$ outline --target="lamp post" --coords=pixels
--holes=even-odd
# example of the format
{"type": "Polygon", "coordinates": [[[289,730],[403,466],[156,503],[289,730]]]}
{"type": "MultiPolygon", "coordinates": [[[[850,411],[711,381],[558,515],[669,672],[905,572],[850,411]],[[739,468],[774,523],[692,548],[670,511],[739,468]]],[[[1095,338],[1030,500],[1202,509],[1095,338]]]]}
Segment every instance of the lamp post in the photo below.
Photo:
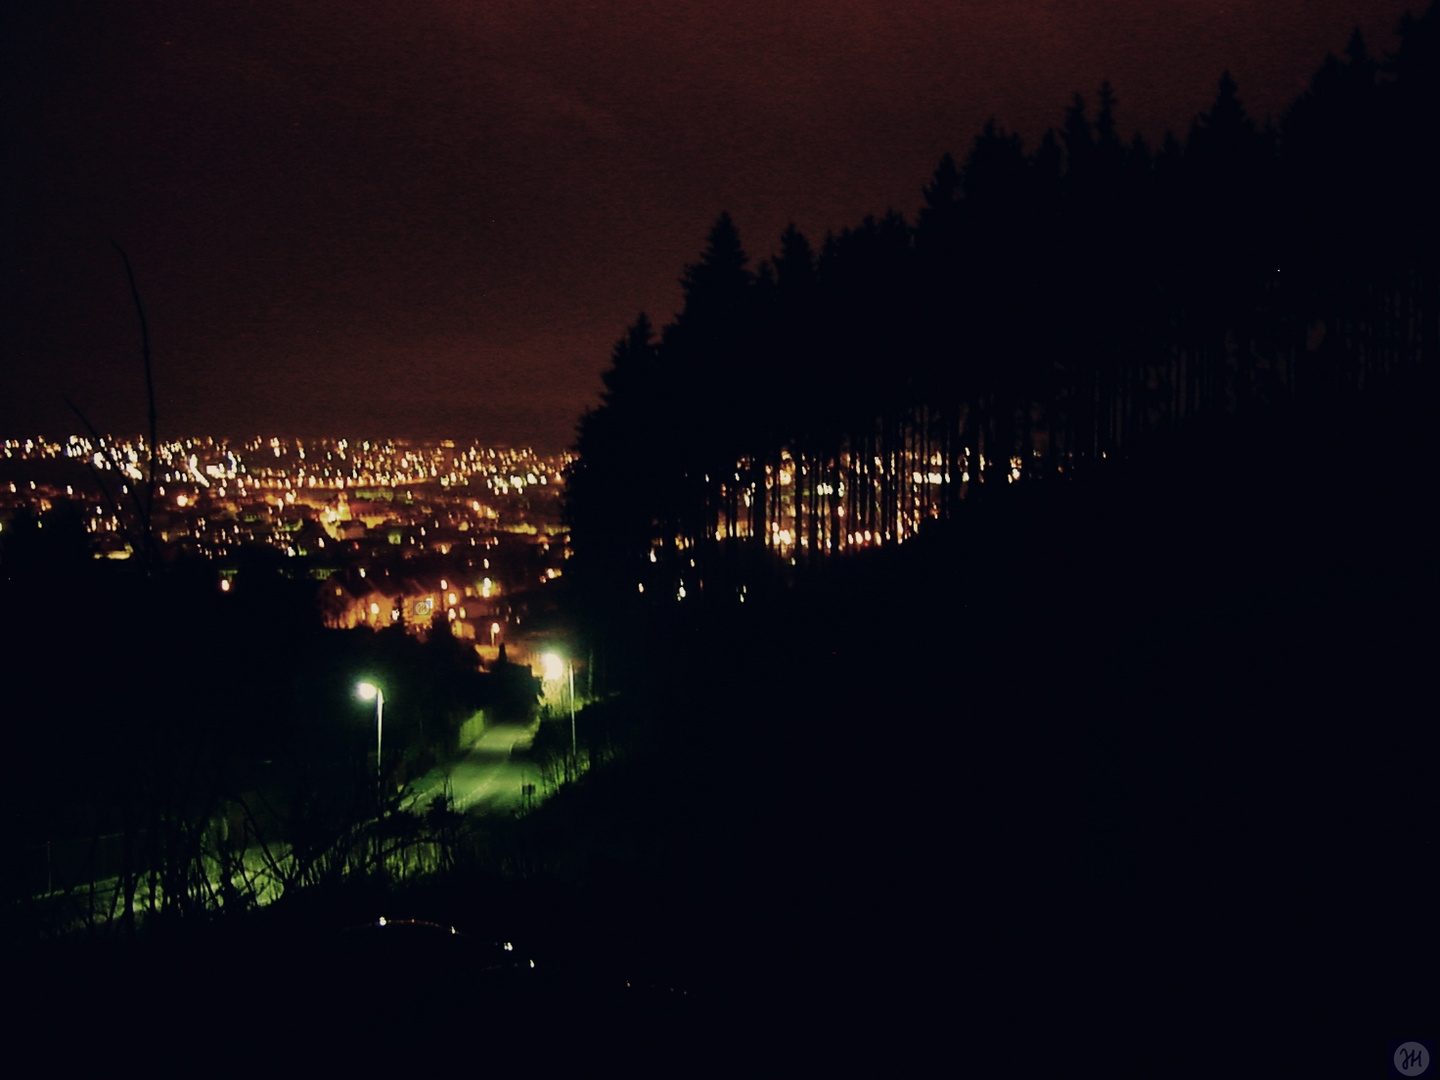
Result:
{"type": "Polygon", "coordinates": [[[377,752],[377,784],[382,782],[383,715],[384,695],[380,687],[370,682],[360,682],[356,688],[357,695],[363,700],[374,700],[376,704],[377,752]]]}
{"type": "Polygon", "coordinates": [[[557,653],[544,653],[541,658],[542,668],[547,679],[558,680],[564,675],[568,675],[570,721],[572,730],[572,761],[576,759],[577,752],[573,664],[569,657],[562,659],[557,653]]]}

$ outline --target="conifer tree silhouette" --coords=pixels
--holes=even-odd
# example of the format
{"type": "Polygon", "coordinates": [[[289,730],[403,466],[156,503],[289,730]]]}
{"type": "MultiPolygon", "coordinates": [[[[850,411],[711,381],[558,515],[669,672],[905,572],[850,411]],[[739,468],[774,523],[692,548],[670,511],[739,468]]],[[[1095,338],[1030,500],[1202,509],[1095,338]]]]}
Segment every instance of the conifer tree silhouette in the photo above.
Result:
{"type": "Polygon", "coordinates": [[[684,307],[654,343],[647,323],[618,346],[603,405],[583,421],[571,501],[577,545],[589,545],[598,567],[641,558],[671,585],[716,572],[715,553],[744,544],[765,554],[742,563],[753,575],[785,535],[799,566],[859,543],[910,536],[927,516],[952,514],[959,500],[1018,481],[1071,475],[1211,424],[1249,424],[1277,404],[1408,380],[1428,386],[1440,348],[1440,202],[1428,188],[1429,162],[1440,157],[1440,21],[1433,7],[1401,22],[1398,51],[1378,62],[1357,32],[1341,58],[1327,57],[1276,131],[1256,126],[1228,72],[1182,142],[1168,131],[1158,149],[1121,135],[1117,94],[1107,82],[1098,89],[1093,117],[1079,93],[1032,153],[992,119],[976,137],[962,164],[945,154],[924,187],[914,224],[894,211],[827,236],[818,253],[793,225],[780,238],[777,254],[753,274],[729,214],[717,218],[699,261],[684,271],[684,307]],[[619,474],[648,478],[623,493],[619,474]],[[654,451],[647,475],[642,444],[654,451]]]}

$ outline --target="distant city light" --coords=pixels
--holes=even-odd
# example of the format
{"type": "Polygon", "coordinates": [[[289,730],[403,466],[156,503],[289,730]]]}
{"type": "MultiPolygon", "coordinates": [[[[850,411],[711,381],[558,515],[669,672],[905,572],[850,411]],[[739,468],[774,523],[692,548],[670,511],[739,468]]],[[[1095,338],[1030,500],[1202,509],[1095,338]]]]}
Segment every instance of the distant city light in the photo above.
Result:
{"type": "MultiPolygon", "coordinates": [[[[452,560],[436,598],[466,621],[495,615],[494,600],[508,591],[522,592],[530,570],[515,578],[493,571],[489,556],[479,560],[484,577],[473,576],[465,556],[501,545],[501,534],[519,535],[537,551],[539,580],[554,581],[568,548],[551,540],[558,524],[558,502],[570,455],[542,456],[531,451],[429,442],[298,440],[270,436],[235,442],[214,438],[170,440],[152,449],[142,438],[77,437],[3,440],[7,467],[61,458],[99,473],[119,471],[118,494],[127,497],[155,463],[156,491],[177,514],[158,518],[154,535],[165,557],[188,555],[220,560],[251,547],[265,546],[300,565],[287,576],[322,579],[334,573],[375,581],[348,593],[338,579],[315,590],[325,624],[337,628],[376,625],[386,610],[411,633],[424,635],[430,619],[407,621],[422,585],[407,574],[381,571],[391,560],[430,554],[452,560]],[[500,498],[524,495],[525,504],[498,504],[482,490],[500,498]],[[187,513],[200,508],[202,488],[206,502],[203,517],[187,513]]],[[[71,497],[81,504],[96,558],[121,559],[131,555],[125,512],[118,516],[98,488],[64,476],[48,480],[17,475],[0,486],[12,505],[30,505],[37,513],[36,525],[49,531],[50,523],[39,518],[56,498],[71,497]]],[[[234,591],[233,571],[224,571],[216,582],[222,592],[234,591]]]]}

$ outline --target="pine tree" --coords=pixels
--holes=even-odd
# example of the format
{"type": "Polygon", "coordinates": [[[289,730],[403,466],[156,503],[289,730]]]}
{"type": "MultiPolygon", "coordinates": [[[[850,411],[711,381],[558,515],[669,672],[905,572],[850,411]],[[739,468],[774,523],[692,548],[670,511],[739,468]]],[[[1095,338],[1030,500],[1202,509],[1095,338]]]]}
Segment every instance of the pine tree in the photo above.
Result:
{"type": "MultiPolygon", "coordinates": [[[[677,522],[683,535],[702,540],[715,538],[728,493],[734,492],[733,465],[744,452],[743,417],[748,406],[748,377],[754,375],[753,310],[753,276],[731,215],[723,212],[712,227],[700,262],[688,266],[682,280],[685,306],[663,335],[667,393],[674,417],[684,419],[676,428],[675,463],[678,473],[673,489],[683,519],[677,522]]],[[[733,501],[726,519],[734,526],[733,501]]]]}
{"type": "Polygon", "coordinates": [[[575,556],[571,573],[579,590],[599,609],[630,598],[653,540],[663,492],[657,464],[665,459],[671,434],[663,409],[657,352],[650,323],[643,312],[613,349],[611,368],[602,376],[605,387],[600,407],[586,414],[577,430],[576,456],[566,479],[565,510],[575,556]]]}

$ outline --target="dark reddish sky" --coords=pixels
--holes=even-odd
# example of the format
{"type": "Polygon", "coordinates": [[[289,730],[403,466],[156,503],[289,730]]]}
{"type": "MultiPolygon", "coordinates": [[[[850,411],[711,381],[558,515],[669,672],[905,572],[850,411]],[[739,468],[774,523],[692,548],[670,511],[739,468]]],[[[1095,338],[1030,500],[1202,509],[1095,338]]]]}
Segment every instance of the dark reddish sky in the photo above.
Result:
{"type": "Polygon", "coordinates": [[[892,206],[912,215],[934,164],[946,149],[961,155],[988,116],[1033,141],[1060,118],[1072,92],[1113,82],[1123,132],[1184,132],[1228,65],[1252,114],[1278,114],[1358,23],[1375,49],[1388,48],[1406,0],[745,0],[688,4],[679,0],[369,0],[173,0],[11,0],[4,18],[4,254],[0,325],[0,435],[67,434],[78,427],[60,398],[68,392],[104,431],[141,431],[144,407],[136,323],[111,237],[129,250],[150,319],[162,434],[444,435],[560,448],[597,394],[611,344],[641,308],[664,323],[679,304],[678,277],[721,209],[731,210],[752,256],[766,256],[790,219],[815,239],[892,206]]]}

